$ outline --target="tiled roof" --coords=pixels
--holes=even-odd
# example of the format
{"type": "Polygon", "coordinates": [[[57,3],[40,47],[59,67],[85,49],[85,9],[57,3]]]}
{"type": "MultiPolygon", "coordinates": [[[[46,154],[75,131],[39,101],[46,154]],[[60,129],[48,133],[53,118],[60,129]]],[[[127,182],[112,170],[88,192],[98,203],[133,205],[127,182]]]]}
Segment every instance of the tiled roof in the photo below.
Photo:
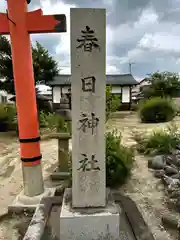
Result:
{"type": "MultiPolygon", "coordinates": [[[[137,85],[138,83],[131,74],[121,74],[117,75],[113,74],[115,75],[106,75],[107,79],[107,84],[110,85],[137,85]]],[[[55,79],[48,84],[51,86],[71,85],[71,75],[67,74],[63,74],[65,75],[59,75],[54,78],[55,79]]]]}

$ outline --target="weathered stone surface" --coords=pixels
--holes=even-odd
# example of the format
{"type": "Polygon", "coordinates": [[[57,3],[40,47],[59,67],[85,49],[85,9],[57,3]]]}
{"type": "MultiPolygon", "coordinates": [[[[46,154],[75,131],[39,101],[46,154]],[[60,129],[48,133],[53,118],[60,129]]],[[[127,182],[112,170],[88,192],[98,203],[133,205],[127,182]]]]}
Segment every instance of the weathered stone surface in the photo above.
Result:
{"type": "Polygon", "coordinates": [[[175,229],[179,228],[179,219],[173,215],[170,215],[169,213],[162,216],[162,223],[171,228],[175,228],[175,229]]]}
{"type": "Polygon", "coordinates": [[[179,173],[171,175],[171,178],[176,179],[180,179],[180,174],[179,173]]]}
{"type": "Polygon", "coordinates": [[[60,172],[67,172],[68,174],[69,170],[68,165],[69,157],[68,155],[69,151],[69,139],[58,139],[58,157],[59,167],[60,172]]]}
{"type": "MultiPolygon", "coordinates": [[[[153,235],[144,219],[139,210],[137,207],[136,203],[130,198],[118,192],[114,192],[114,198],[116,203],[120,202],[119,203],[121,207],[122,205],[122,212],[125,212],[125,214],[133,230],[134,235],[136,239],[141,240],[155,240],[153,236],[153,235]]],[[[128,238],[122,238],[124,240],[131,240],[128,238]]],[[[121,222],[120,223],[121,225],[121,222]]],[[[121,240],[121,237],[120,239],[121,240]]]]}
{"type": "Polygon", "coordinates": [[[106,68],[106,63],[105,59],[106,55],[106,49],[105,45],[106,39],[106,26],[105,21],[106,15],[104,9],[82,9],[72,8],[71,13],[71,61],[72,83],[71,87],[72,91],[72,192],[73,194],[72,203],[74,207],[92,207],[105,206],[105,135],[105,106],[106,68]],[[95,31],[90,33],[97,39],[95,48],[91,41],[83,42],[81,39],[84,32],[88,33],[88,31],[95,31]]]}
{"type": "Polygon", "coordinates": [[[171,175],[179,173],[178,172],[177,168],[174,166],[167,166],[169,165],[165,166],[164,168],[166,175],[171,175]]]}
{"type": "Polygon", "coordinates": [[[119,240],[120,217],[121,211],[118,205],[113,202],[112,199],[107,196],[107,203],[106,207],[92,208],[72,208],[71,201],[72,203],[71,189],[66,189],[65,191],[60,217],[60,239],[64,239],[69,240],[73,239],[84,240],[95,240],[104,239],[119,240]]]}
{"type": "Polygon", "coordinates": [[[174,187],[179,185],[180,183],[179,179],[174,179],[165,175],[163,177],[164,182],[168,185],[170,186],[168,187],[173,187],[174,189],[174,187]]]}
{"type": "MultiPolygon", "coordinates": [[[[173,164],[179,167],[180,165],[180,154],[179,150],[177,154],[177,152],[173,152],[172,155],[169,155],[165,157],[167,164],[171,164],[169,165],[173,164]]],[[[175,151],[177,151],[176,149],[175,151]]]]}
{"type": "Polygon", "coordinates": [[[175,162],[172,161],[172,155],[165,155],[164,158],[166,162],[166,164],[170,165],[175,162]]]}
{"type": "Polygon", "coordinates": [[[42,167],[40,163],[39,165],[31,166],[26,166],[22,165],[23,174],[24,188],[24,194],[29,197],[32,197],[43,194],[44,190],[44,186],[42,172],[42,167]]]}
{"type": "Polygon", "coordinates": [[[163,155],[160,155],[156,156],[151,160],[148,162],[148,166],[149,168],[158,169],[163,169],[165,167],[166,163],[164,158],[163,155]]]}

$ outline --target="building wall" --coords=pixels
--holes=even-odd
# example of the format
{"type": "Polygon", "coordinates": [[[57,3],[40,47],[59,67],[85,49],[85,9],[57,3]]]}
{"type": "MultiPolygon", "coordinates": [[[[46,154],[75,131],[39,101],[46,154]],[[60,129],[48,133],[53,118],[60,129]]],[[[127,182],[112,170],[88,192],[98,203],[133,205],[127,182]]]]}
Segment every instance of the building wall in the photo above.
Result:
{"type": "Polygon", "coordinates": [[[130,103],[131,102],[131,98],[130,87],[123,87],[122,90],[122,100],[121,98],[122,103],[130,103]]]}
{"type": "Polygon", "coordinates": [[[179,109],[180,105],[180,97],[176,97],[178,98],[172,98],[174,102],[177,106],[179,109]]]}
{"type": "MultiPolygon", "coordinates": [[[[122,88],[121,86],[112,86],[112,93],[118,94],[117,93],[121,94],[122,92],[122,102],[125,103],[129,103],[131,101],[130,97],[131,99],[130,92],[130,87],[124,87],[122,88]],[[123,89],[123,92],[122,90],[123,89]]],[[[52,88],[53,99],[53,103],[60,103],[61,95],[64,94],[68,93],[69,91],[70,86],[60,87],[61,86],[57,86],[52,88]]]]}
{"type": "Polygon", "coordinates": [[[64,94],[68,93],[69,87],[69,86],[62,87],[58,86],[54,87],[52,89],[53,100],[53,103],[60,103],[61,95],[64,94]]]}
{"type": "Polygon", "coordinates": [[[140,83],[132,88],[132,95],[133,97],[140,93],[140,88],[145,87],[150,85],[149,82],[145,81],[141,81],[140,83]]]}
{"type": "Polygon", "coordinates": [[[6,91],[0,90],[0,103],[11,103],[11,101],[9,100],[13,95],[7,93],[6,91]]]}
{"type": "Polygon", "coordinates": [[[56,86],[57,87],[53,87],[52,90],[53,103],[60,103],[61,93],[60,89],[61,91],[60,87],[56,86]]]}
{"type": "Polygon", "coordinates": [[[110,92],[117,94],[115,93],[120,93],[121,95],[122,90],[121,92],[121,87],[119,86],[112,86],[112,91],[110,92]]]}

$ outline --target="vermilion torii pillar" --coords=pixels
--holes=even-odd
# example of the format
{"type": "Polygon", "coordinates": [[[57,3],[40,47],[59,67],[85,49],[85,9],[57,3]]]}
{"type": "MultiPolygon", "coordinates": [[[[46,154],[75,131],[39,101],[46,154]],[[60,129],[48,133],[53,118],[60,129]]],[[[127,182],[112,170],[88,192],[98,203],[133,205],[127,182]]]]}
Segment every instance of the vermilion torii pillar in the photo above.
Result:
{"type": "Polygon", "coordinates": [[[7,7],[8,5],[7,13],[0,13],[0,34],[5,35],[10,33],[11,42],[14,78],[16,97],[16,101],[18,121],[20,148],[20,152],[23,170],[24,190],[24,194],[30,197],[42,194],[44,190],[41,165],[40,139],[39,132],[39,127],[37,114],[37,110],[35,88],[32,59],[30,36],[31,33],[43,33],[66,32],[66,18],[64,14],[58,15],[42,15],[42,9],[30,12],[27,11],[27,3],[32,2],[29,0],[7,0],[7,7]]]}

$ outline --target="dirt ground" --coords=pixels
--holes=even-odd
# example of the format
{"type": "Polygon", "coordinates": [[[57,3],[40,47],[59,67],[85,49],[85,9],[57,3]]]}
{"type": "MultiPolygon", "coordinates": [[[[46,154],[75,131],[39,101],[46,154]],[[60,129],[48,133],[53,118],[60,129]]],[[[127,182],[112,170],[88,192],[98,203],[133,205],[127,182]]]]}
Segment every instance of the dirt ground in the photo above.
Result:
{"type": "MultiPolygon", "coordinates": [[[[137,204],[154,235],[156,240],[174,240],[178,239],[176,235],[170,235],[161,225],[160,217],[165,212],[169,212],[164,202],[164,196],[162,188],[152,174],[147,167],[147,159],[141,156],[137,155],[131,179],[120,189],[132,198],[137,204]]],[[[8,205],[12,203],[15,197],[22,189],[22,178],[21,163],[19,157],[19,143],[15,138],[2,136],[0,134],[0,215],[6,213],[8,205]]],[[[151,130],[157,127],[163,127],[168,124],[141,124],[134,113],[120,112],[122,113],[116,113],[113,118],[109,121],[108,125],[111,129],[115,128],[123,134],[123,143],[130,145],[134,144],[134,142],[131,138],[131,132],[134,130],[151,130]]],[[[57,140],[51,140],[41,141],[41,148],[43,156],[43,160],[42,162],[44,179],[46,179],[54,167],[57,163],[57,140]]],[[[13,228],[17,220],[9,220],[0,221],[0,239],[7,240],[18,240],[17,231],[13,228]]],[[[176,119],[176,123],[180,123],[179,119],[176,119]]]]}
{"type": "MultiPolygon", "coordinates": [[[[161,218],[163,214],[172,212],[167,208],[166,203],[164,192],[164,187],[157,178],[153,177],[153,172],[147,167],[147,163],[148,159],[142,155],[136,154],[135,161],[135,165],[133,169],[131,177],[125,185],[120,188],[120,191],[124,193],[130,197],[136,202],[137,206],[151,230],[154,236],[155,240],[179,240],[180,238],[179,234],[174,231],[165,230],[161,223],[161,218]]],[[[134,113],[121,112],[114,114],[112,119],[108,123],[108,127],[111,129],[116,129],[121,132],[122,136],[122,141],[124,145],[131,146],[135,144],[134,140],[132,138],[132,132],[135,131],[147,132],[155,130],[155,129],[164,128],[172,123],[148,124],[142,124],[134,113]]],[[[179,126],[180,124],[180,118],[176,118],[173,122],[179,126]]],[[[173,211],[173,214],[179,218],[179,214],[173,211]]]]}
{"type": "MultiPolygon", "coordinates": [[[[18,141],[14,138],[6,137],[0,135],[0,194],[0,215],[7,213],[7,208],[13,201],[15,197],[23,188],[22,177],[21,162],[19,158],[19,145],[18,141]]],[[[53,167],[57,164],[57,140],[53,139],[54,140],[41,141],[41,149],[43,157],[42,165],[43,167],[43,176],[45,180],[52,171],[53,167]]],[[[19,221],[15,218],[10,221],[8,217],[8,220],[0,221],[0,239],[7,240],[18,240],[17,232],[15,229],[13,230],[14,225],[19,221]],[[9,230],[12,229],[12,231],[9,230]]]]}

